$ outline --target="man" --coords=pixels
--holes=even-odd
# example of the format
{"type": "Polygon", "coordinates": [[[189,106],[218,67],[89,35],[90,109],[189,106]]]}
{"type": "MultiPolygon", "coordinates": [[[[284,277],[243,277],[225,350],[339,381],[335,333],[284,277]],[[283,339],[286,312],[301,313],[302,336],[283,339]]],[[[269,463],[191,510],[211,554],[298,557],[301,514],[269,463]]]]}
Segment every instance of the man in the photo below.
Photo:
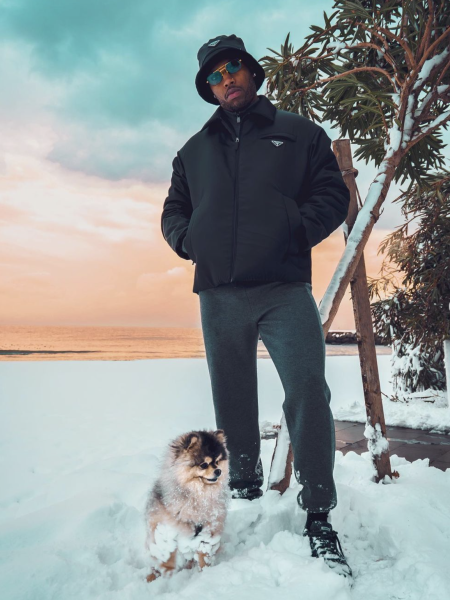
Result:
{"type": "Polygon", "coordinates": [[[330,390],[325,379],[325,342],[318,309],[311,291],[311,248],[331,234],[346,219],[350,197],[324,129],[303,116],[278,109],[264,96],[256,93],[265,79],[264,68],[246,51],[242,38],[222,35],[206,42],[198,51],[199,69],[195,80],[198,93],[208,103],[220,105],[201,130],[190,138],[174,157],[172,179],[161,217],[163,237],[177,254],[195,264],[193,293],[199,293],[202,328],[211,383],[217,427],[225,430],[230,456],[230,485],[234,496],[251,500],[262,495],[263,472],[260,457],[257,385],[257,346],[259,333],[276,367],[285,391],[283,408],[293,448],[295,477],[303,486],[298,496],[298,503],[308,514],[303,534],[309,536],[313,556],[323,556],[328,565],[346,576],[352,576],[335,531],[327,520],[328,512],[338,504],[333,476],[335,449],[334,421],[330,408],[330,390]]]}

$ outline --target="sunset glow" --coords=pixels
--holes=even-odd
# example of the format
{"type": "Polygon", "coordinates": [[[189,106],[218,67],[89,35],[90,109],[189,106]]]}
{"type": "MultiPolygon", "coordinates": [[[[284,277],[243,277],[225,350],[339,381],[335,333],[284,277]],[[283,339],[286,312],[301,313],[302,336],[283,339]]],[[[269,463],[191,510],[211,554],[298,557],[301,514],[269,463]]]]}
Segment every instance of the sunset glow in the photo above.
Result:
{"type": "MultiPolygon", "coordinates": [[[[179,148],[200,129],[216,108],[200,99],[193,84],[198,67],[196,56],[199,46],[220,30],[241,34],[254,55],[261,58],[270,46],[276,47],[290,30],[293,45],[300,45],[312,23],[320,23],[328,1],[300,10],[293,0],[276,11],[269,1],[253,2],[255,10],[241,14],[238,27],[226,5],[198,1],[187,4],[178,3],[176,12],[170,2],[158,5],[140,0],[131,5],[112,3],[106,11],[96,2],[63,3],[57,12],[47,0],[15,0],[2,9],[0,59],[0,325],[119,325],[165,327],[200,327],[199,297],[192,292],[194,265],[173,253],[161,234],[160,217],[170,183],[172,160],[179,148]]],[[[319,303],[345,245],[341,227],[313,250],[313,294],[319,303]]],[[[402,221],[399,208],[387,201],[384,213],[372,232],[365,254],[368,275],[377,276],[382,258],[376,254],[380,241],[402,221]]],[[[336,329],[355,328],[349,291],[332,326],[336,329]]],[[[373,166],[354,162],[359,171],[357,183],[363,199],[374,173],[373,166]]],[[[322,124],[332,140],[340,136],[327,122],[322,124]]],[[[397,190],[391,189],[389,198],[395,197],[397,190]]]]}
{"type": "MultiPolygon", "coordinates": [[[[1,206],[2,251],[1,324],[125,325],[191,327],[200,326],[198,295],[192,292],[194,265],[176,255],[162,237],[160,226],[161,209],[169,183],[150,184],[128,180],[116,182],[69,171],[42,158],[11,155],[6,156],[6,176],[2,177],[3,196],[1,206]]],[[[318,303],[326,287],[344,247],[343,233],[340,227],[326,240],[313,250],[313,293],[318,303]]],[[[366,266],[369,274],[376,276],[382,259],[375,254],[379,244],[388,231],[376,229],[366,250],[366,266]]],[[[348,294],[335,321],[335,329],[354,328],[352,309],[348,294]]]]}

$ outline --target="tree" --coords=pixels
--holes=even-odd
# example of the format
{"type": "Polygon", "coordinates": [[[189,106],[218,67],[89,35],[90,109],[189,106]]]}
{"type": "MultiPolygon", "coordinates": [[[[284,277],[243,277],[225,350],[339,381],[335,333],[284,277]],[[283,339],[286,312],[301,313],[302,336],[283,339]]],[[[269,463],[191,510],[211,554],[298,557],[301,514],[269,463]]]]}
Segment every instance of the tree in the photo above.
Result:
{"type": "Polygon", "coordinates": [[[376,332],[393,347],[393,376],[394,390],[397,397],[413,392],[428,390],[446,390],[446,381],[444,359],[444,341],[450,338],[450,171],[423,177],[419,183],[393,201],[402,203],[402,213],[407,221],[386,237],[378,252],[387,252],[381,268],[381,277],[369,279],[369,294],[372,300],[376,295],[380,300],[371,304],[376,332]],[[414,220],[416,227],[413,233],[407,232],[414,220]],[[384,299],[380,298],[393,290],[392,295],[384,299]],[[403,278],[397,282],[398,276],[403,278]]]}
{"type": "Polygon", "coordinates": [[[450,117],[448,107],[450,96],[450,13],[447,0],[335,0],[330,18],[324,13],[325,27],[311,26],[313,33],[306,37],[302,47],[294,52],[288,33],[280,54],[269,48],[276,56],[266,56],[261,59],[267,76],[269,97],[280,108],[301,114],[317,121],[330,121],[356,145],[355,157],[374,162],[376,173],[333,277],[319,305],[325,336],[328,331],[359,261],[392,181],[409,180],[410,186],[443,164],[441,126],[446,128],[450,117]]]}

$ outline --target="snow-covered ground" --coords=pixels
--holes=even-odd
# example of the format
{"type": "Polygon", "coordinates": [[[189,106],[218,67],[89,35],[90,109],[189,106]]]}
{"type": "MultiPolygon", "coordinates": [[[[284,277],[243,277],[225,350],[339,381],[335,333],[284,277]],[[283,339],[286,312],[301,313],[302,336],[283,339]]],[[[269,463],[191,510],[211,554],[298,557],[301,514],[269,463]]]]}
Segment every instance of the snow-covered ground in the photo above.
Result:
{"type": "MultiPolygon", "coordinates": [[[[214,425],[210,383],[205,359],[164,359],[132,362],[0,362],[0,591],[4,600],[168,599],[198,597],[210,599],[281,598],[288,600],[372,599],[450,600],[450,573],[448,566],[450,535],[450,473],[428,466],[428,460],[411,462],[393,455],[391,463],[401,477],[388,485],[372,483],[369,455],[336,452],[335,476],[339,503],[330,516],[355,575],[355,586],[349,590],[345,579],[332,572],[321,559],[311,558],[308,541],[300,535],[306,516],[296,504],[296,483],[282,496],[270,491],[258,501],[233,500],[226,526],[223,551],[216,565],[200,573],[193,571],[180,572],[170,580],[144,581],[148,571],[143,514],[147,493],[156,474],[159,459],[167,443],[181,432],[214,425]]],[[[327,357],[327,379],[331,389],[333,414],[337,419],[365,420],[364,407],[358,357],[327,357]]],[[[442,430],[450,427],[449,409],[442,405],[385,403],[387,423],[442,430]]],[[[279,421],[283,389],[271,360],[258,360],[260,421],[279,421]]],[[[378,356],[383,393],[389,394],[389,356],[378,356]]],[[[274,441],[264,441],[262,457],[267,476],[274,441]]]]}

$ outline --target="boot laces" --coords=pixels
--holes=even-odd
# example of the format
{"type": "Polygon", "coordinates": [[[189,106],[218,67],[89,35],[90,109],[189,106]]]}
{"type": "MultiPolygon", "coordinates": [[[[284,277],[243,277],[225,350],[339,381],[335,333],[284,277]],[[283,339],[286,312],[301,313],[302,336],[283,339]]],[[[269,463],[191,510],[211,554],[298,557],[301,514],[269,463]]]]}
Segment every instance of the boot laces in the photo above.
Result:
{"type": "Polygon", "coordinates": [[[336,551],[336,543],[339,550],[332,553],[338,554],[339,558],[344,558],[343,550],[336,532],[333,530],[328,532],[319,532],[311,534],[311,536],[316,552],[321,556],[326,554],[330,551],[336,551]]]}

